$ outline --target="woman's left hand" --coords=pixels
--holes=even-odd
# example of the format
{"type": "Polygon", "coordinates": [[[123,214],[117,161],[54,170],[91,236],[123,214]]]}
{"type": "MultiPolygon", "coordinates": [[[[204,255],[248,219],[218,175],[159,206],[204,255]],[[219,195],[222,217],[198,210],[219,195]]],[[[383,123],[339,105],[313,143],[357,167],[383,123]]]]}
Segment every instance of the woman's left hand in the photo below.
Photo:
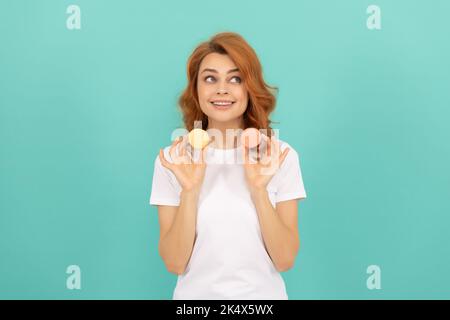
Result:
{"type": "Polygon", "coordinates": [[[263,135],[266,147],[261,152],[259,145],[257,151],[257,159],[251,159],[249,153],[250,150],[242,143],[244,166],[246,180],[250,190],[264,190],[270,181],[284,161],[290,149],[286,148],[281,154],[280,146],[280,142],[274,138],[271,138],[263,135]]]}

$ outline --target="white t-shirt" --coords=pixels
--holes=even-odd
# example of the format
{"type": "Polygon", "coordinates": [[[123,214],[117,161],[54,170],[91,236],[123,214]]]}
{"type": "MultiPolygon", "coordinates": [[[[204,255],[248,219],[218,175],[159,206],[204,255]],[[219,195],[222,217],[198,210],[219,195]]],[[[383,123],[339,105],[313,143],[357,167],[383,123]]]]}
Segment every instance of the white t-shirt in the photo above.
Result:
{"type": "MultiPolygon", "coordinates": [[[[197,236],[192,253],[184,274],[179,275],[173,296],[173,300],[184,299],[188,300],[211,299],[288,299],[283,279],[275,267],[264,245],[257,213],[246,184],[244,168],[242,164],[242,147],[231,149],[219,149],[208,147],[206,172],[199,196],[196,231],[197,236]]],[[[294,199],[307,198],[303,183],[298,154],[292,147],[279,139],[281,151],[287,147],[291,149],[286,158],[267,186],[270,201],[274,207],[277,202],[294,199]]],[[[157,155],[154,165],[154,171],[150,201],[151,205],[179,206],[181,188],[174,174],[163,166],[157,155]]],[[[164,148],[165,158],[172,163],[169,153],[170,145],[164,148]]]]}

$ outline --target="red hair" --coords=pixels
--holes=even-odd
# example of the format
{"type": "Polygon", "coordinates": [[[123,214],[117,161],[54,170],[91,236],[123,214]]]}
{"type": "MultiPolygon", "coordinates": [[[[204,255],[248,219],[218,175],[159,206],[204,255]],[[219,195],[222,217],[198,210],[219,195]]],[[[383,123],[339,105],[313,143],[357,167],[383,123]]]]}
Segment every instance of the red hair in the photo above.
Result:
{"type": "Polygon", "coordinates": [[[197,81],[200,65],[204,57],[211,53],[227,54],[231,58],[238,68],[242,75],[244,85],[248,93],[249,100],[247,108],[243,115],[244,125],[244,129],[251,127],[258,129],[266,129],[269,136],[274,135],[270,126],[272,122],[269,118],[270,113],[275,109],[276,98],[272,92],[276,92],[279,88],[268,86],[265,82],[262,75],[262,67],[258,58],[254,50],[239,34],[231,32],[223,32],[215,35],[209,40],[204,42],[197,46],[189,58],[187,65],[187,71],[188,83],[186,88],[179,98],[178,103],[183,114],[183,120],[186,130],[191,131],[194,127],[194,121],[202,121],[202,130],[206,130],[208,125],[208,119],[201,109],[198,100],[197,85],[197,81]]]}

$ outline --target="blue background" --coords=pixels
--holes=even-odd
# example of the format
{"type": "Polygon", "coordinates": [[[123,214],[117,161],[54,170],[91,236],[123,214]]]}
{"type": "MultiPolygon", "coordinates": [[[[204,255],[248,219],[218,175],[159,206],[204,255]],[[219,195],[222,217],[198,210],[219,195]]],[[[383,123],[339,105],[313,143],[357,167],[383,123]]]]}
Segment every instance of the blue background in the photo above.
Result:
{"type": "Polygon", "coordinates": [[[176,100],[186,84],[186,61],[194,47],[217,32],[234,31],[242,35],[258,53],[267,83],[280,87],[276,110],[272,116],[281,138],[298,150],[307,198],[298,205],[301,248],[294,268],[283,274],[290,299],[449,299],[450,286],[449,216],[450,164],[450,90],[449,1],[276,1],[169,1],[4,1],[0,1],[0,298],[45,299],[171,299],[177,276],[167,272],[157,250],[159,231],[156,208],[149,205],[154,160],[160,148],[170,144],[171,131],[183,125],[176,100]],[[68,30],[66,8],[73,3],[81,8],[81,30],[68,30]],[[373,3],[381,8],[381,30],[368,30],[366,8],[373,3]],[[81,290],[66,289],[67,266],[78,265],[81,269],[81,290]],[[372,264],[381,267],[381,290],[368,290],[366,268],[372,264]]]}

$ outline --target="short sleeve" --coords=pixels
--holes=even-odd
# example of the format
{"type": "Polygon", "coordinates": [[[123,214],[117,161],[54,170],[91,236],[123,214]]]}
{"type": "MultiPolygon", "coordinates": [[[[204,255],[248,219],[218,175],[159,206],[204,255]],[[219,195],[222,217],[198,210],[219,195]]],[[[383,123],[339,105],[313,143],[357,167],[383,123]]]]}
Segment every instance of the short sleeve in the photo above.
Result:
{"type": "MultiPolygon", "coordinates": [[[[180,196],[181,188],[174,174],[168,169],[162,166],[158,155],[154,162],[154,169],[151,192],[150,199],[149,201],[150,205],[164,205],[179,206],[180,202],[180,196]]],[[[167,160],[170,161],[170,155],[168,158],[168,151],[166,147],[164,151],[167,160]]]]}
{"type": "Polygon", "coordinates": [[[290,149],[284,161],[281,165],[278,172],[273,176],[276,193],[275,202],[278,202],[295,199],[303,199],[307,197],[303,181],[298,153],[290,146],[286,143],[283,144],[285,145],[281,147],[281,151],[285,150],[286,147],[289,147],[290,149]]]}

